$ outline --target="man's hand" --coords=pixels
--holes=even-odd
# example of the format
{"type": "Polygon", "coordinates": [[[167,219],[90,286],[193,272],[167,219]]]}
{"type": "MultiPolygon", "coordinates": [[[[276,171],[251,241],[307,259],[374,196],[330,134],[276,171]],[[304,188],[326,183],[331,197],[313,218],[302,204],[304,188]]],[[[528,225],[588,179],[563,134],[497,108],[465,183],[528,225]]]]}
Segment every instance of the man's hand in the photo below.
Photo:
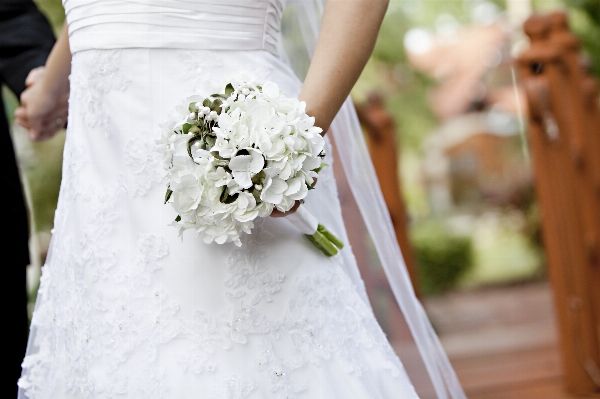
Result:
{"type": "Polygon", "coordinates": [[[25,82],[27,88],[21,95],[21,106],[15,110],[15,117],[18,124],[29,130],[29,138],[34,141],[39,141],[47,139],[53,136],[56,132],[65,127],[68,113],[68,101],[69,93],[53,93],[46,88],[45,75],[45,67],[39,67],[31,70],[25,82]]]}

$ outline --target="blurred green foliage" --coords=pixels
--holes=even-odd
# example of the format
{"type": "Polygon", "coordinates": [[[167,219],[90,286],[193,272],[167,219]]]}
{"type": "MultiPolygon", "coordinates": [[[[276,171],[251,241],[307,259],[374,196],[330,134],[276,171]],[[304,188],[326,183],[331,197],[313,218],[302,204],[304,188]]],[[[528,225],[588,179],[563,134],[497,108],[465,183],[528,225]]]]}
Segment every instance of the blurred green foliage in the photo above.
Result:
{"type": "Polygon", "coordinates": [[[45,14],[57,34],[61,28],[65,18],[64,11],[61,0],[34,0],[39,9],[45,14]]]}
{"type": "Polygon", "coordinates": [[[470,236],[460,236],[450,233],[442,222],[430,221],[412,229],[411,236],[415,251],[422,291],[426,295],[438,294],[455,287],[463,276],[472,268],[473,260],[472,242],[470,236]]]}
{"type": "Polygon", "coordinates": [[[596,77],[600,78],[600,0],[564,0],[570,10],[569,15],[571,29],[581,38],[583,48],[592,63],[591,67],[596,77]]]}
{"type": "Polygon", "coordinates": [[[398,1],[393,0],[384,20],[371,60],[362,75],[356,89],[353,93],[356,101],[361,102],[372,92],[379,91],[385,95],[387,108],[392,114],[398,127],[399,141],[404,150],[420,152],[422,139],[435,128],[436,124],[435,118],[428,103],[427,92],[433,86],[434,81],[422,74],[415,71],[409,66],[403,43],[404,36],[409,29],[415,26],[414,22],[406,13],[398,1]]]}
{"type": "Polygon", "coordinates": [[[30,193],[31,208],[33,216],[33,227],[36,232],[50,231],[53,227],[55,210],[57,206],[62,174],[62,152],[65,140],[65,134],[62,130],[52,138],[43,142],[27,143],[29,152],[30,151],[34,154],[35,160],[23,166],[27,186],[30,193]]]}

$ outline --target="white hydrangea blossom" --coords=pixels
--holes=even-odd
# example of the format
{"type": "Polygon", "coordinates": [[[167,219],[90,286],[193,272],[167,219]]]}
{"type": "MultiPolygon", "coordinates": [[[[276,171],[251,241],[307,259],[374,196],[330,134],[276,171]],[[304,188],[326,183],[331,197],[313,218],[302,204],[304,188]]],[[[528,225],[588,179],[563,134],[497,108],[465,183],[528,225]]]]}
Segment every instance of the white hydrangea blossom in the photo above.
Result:
{"type": "Polygon", "coordinates": [[[206,98],[195,96],[188,98],[169,115],[169,120],[161,126],[163,133],[157,143],[162,154],[169,184],[165,201],[171,204],[179,216],[173,223],[181,233],[190,228],[202,235],[206,243],[220,243],[233,242],[240,247],[240,233],[251,233],[254,218],[268,216],[275,209],[285,212],[291,209],[296,201],[306,197],[322,165],[324,142],[321,129],[314,125],[314,119],[305,113],[306,104],[295,98],[286,97],[275,82],[267,82],[261,86],[243,77],[225,86],[225,94],[216,94],[206,98]]]}

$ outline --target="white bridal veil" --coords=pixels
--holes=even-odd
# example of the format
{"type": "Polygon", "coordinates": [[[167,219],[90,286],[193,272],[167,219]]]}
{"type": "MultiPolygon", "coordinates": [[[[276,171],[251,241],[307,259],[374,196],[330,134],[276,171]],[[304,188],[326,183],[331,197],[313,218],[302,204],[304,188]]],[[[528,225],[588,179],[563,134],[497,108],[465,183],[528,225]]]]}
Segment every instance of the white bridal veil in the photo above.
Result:
{"type": "MultiPolygon", "coordinates": [[[[415,370],[425,369],[428,376],[416,376],[421,380],[427,380],[420,392],[418,383],[415,387],[419,394],[425,397],[450,398],[455,399],[466,398],[453,369],[433,329],[421,304],[415,295],[403,258],[398,245],[389,213],[385,204],[354,107],[351,100],[347,99],[332,125],[330,132],[333,136],[342,166],[354,198],[358,206],[392,290],[402,312],[420,356],[408,359],[401,359],[411,378],[415,378],[415,370]]],[[[315,48],[319,32],[320,20],[326,0],[288,0],[288,7],[284,16],[282,57],[287,60],[296,72],[303,78],[315,48]]],[[[357,287],[364,287],[355,262],[343,262],[347,265],[354,265],[354,270],[347,270],[357,287]]]]}

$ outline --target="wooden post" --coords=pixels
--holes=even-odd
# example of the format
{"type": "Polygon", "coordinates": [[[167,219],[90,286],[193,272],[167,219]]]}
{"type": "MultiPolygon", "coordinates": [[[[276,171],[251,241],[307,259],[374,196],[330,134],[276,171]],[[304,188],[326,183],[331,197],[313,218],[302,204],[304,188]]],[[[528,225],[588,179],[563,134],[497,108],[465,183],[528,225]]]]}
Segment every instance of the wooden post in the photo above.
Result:
{"type": "MultiPolygon", "coordinates": [[[[589,184],[588,191],[596,209],[600,209],[600,157],[597,152],[600,148],[600,109],[598,103],[598,82],[592,77],[588,75],[583,77],[581,84],[584,106],[584,112],[583,116],[587,123],[588,128],[586,137],[588,138],[590,154],[589,155],[589,184]]],[[[595,330],[597,338],[600,342],[600,290],[598,286],[600,283],[600,246],[598,242],[600,235],[597,230],[594,239],[588,249],[591,257],[590,261],[592,265],[590,271],[592,286],[591,290],[594,300],[595,330]]],[[[596,215],[596,219],[591,221],[596,228],[600,228],[600,211],[596,215]]]]}
{"type": "Polygon", "coordinates": [[[594,148],[592,144],[598,144],[594,136],[590,131],[592,122],[589,117],[583,94],[584,72],[579,59],[580,41],[567,28],[566,14],[557,12],[549,16],[551,24],[550,41],[558,46],[563,66],[562,70],[565,83],[568,89],[567,93],[569,105],[569,113],[564,113],[565,121],[569,128],[569,145],[578,185],[578,190],[581,194],[582,210],[586,217],[583,218],[584,226],[584,239],[590,264],[598,264],[598,222],[600,222],[598,210],[593,190],[588,189],[594,182],[594,169],[597,157],[595,152],[599,147],[594,148]]]}
{"type": "Polygon", "coordinates": [[[597,244],[600,209],[591,188],[594,174],[590,159],[600,148],[593,148],[594,141],[589,139],[590,118],[586,118],[583,101],[581,68],[578,62],[578,42],[566,29],[566,21],[555,14],[549,17],[533,16],[524,25],[525,31],[531,40],[531,48],[517,60],[529,107],[529,136],[534,162],[537,195],[542,215],[542,226],[550,279],[553,287],[558,318],[566,388],[575,394],[589,394],[597,392],[600,387],[600,360],[597,319],[598,297],[595,293],[597,253],[597,244]]]}
{"type": "Polygon", "coordinates": [[[407,267],[415,291],[420,297],[420,288],[415,256],[408,234],[408,224],[406,208],[402,197],[400,179],[398,173],[398,154],[396,138],[396,126],[393,118],[385,108],[382,96],[373,93],[368,99],[367,103],[357,108],[357,113],[360,121],[366,130],[370,154],[381,188],[383,196],[389,211],[395,229],[396,237],[407,267]]]}

